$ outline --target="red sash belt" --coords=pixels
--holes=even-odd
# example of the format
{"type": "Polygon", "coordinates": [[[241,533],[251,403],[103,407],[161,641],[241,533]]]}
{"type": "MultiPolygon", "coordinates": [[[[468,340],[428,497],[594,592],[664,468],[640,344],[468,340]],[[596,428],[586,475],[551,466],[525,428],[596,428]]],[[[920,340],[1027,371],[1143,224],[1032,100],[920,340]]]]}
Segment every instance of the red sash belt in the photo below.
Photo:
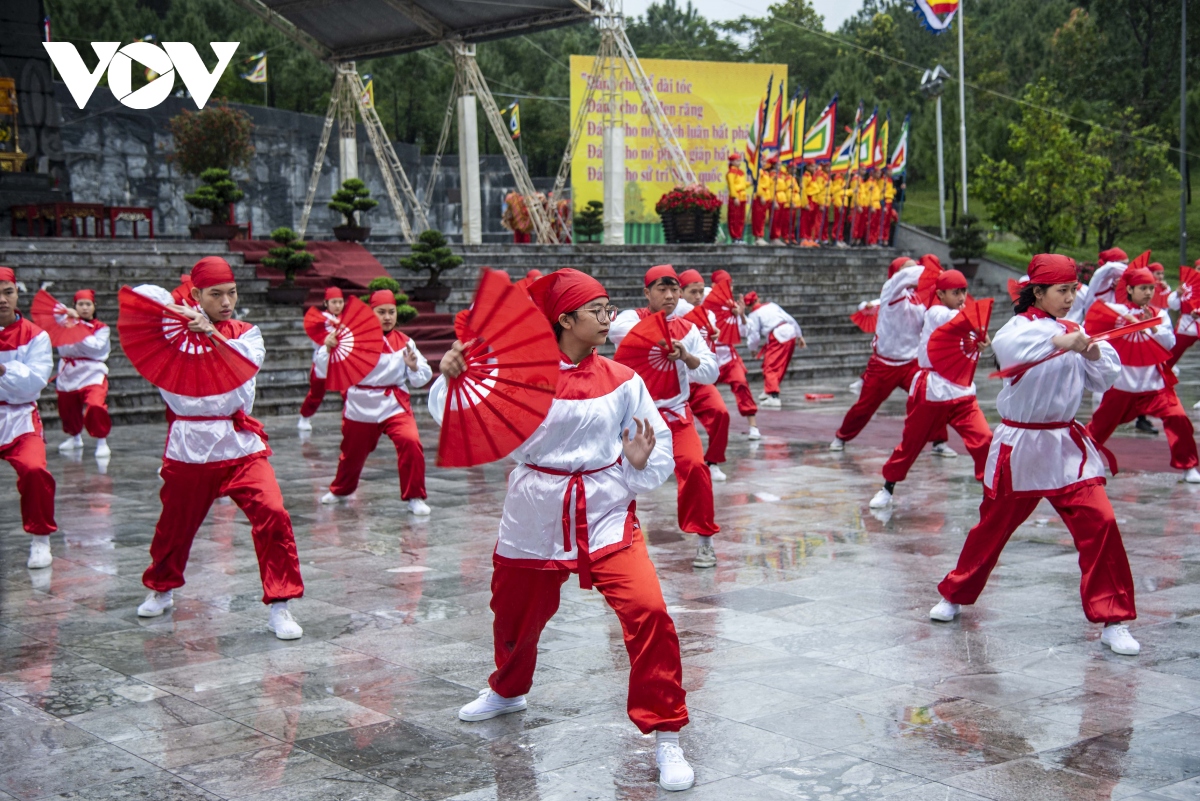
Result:
{"type": "Polygon", "coordinates": [[[235,431],[241,432],[245,431],[257,435],[264,444],[268,441],[268,436],[262,423],[258,420],[246,414],[243,410],[239,410],[231,415],[219,416],[191,416],[175,415],[168,408],[168,423],[170,424],[176,421],[195,422],[204,422],[228,420],[232,422],[235,431]]]}
{"type": "Polygon", "coordinates": [[[531,464],[526,464],[531,470],[550,475],[570,477],[563,498],[562,516],[563,546],[565,551],[569,553],[572,549],[571,522],[572,496],[574,496],[574,511],[575,515],[574,538],[577,551],[576,558],[581,589],[591,589],[589,535],[587,516],[585,487],[583,477],[605,471],[622,463],[622,457],[618,457],[616,461],[604,467],[582,471],[568,471],[531,464]]]}
{"type": "Polygon", "coordinates": [[[1011,428],[1029,430],[1047,430],[1068,429],[1072,440],[1080,450],[1083,456],[1077,477],[1081,478],[1088,459],[1088,454],[1085,442],[1090,441],[1105,458],[1111,471],[1115,476],[1118,472],[1118,465],[1115,455],[1106,447],[1098,442],[1090,435],[1085,427],[1077,421],[1036,423],[1020,422],[1002,419],[1000,423],[1011,428]]]}
{"type": "Polygon", "coordinates": [[[73,357],[60,355],[60,360],[70,366],[74,366],[78,363],[83,362],[93,362],[102,363],[103,360],[86,357],[73,357]]]}
{"type": "MultiPolygon", "coordinates": [[[[368,385],[363,385],[359,384],[352,387],[356,389],[380,391],[395,398],[403,407],[404,403],[400,398],[401,388],[397,385],[382,386],[368,385]]],[[[407,391],[403,395],[408,396],[407,391]]]]}

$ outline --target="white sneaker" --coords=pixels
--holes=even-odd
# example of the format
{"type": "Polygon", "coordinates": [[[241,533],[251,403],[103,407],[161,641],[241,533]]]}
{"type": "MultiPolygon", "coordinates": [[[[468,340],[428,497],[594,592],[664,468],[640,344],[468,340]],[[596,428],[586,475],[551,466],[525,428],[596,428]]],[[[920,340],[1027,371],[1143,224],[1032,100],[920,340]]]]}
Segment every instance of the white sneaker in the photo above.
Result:
{"type": "Polygon", "coordinates": [[[413,498],[408,501],[409,511],[416,516],[427,516],[431,514],[431,509],[423,499],[417,498],[413,498]]]}
{"type": "Polygon", "coordinates": [[[700,540],[696,554],[693,560],[693,567],[702,569],[707,568],[712,568],[716,566],[717,560],[711,537],[699,537],[700,540]]]}
{"type": "Polygon", "coordinates": [[[748,440],[761,440],[761,435],[759,429],[755,426],[750,426],[748,434],[748,440]]]}
{"type": "Polygon", "coordinates": [[[755,238],[754,245],[757,246],[764,246],[768,244],[765,239],[761,237],[755,238]]]}
{"type": "Polygon", "coordinates": [[[309,418],[300,416],[297,425],[298,430],[307,432],[312,430],[312,425],[309,418]]]}
{"type": "Polygon", "coordinates": [[[681,791],[689,789],[694,785],[695,778],[693,769],[687,761],[679,745],[673,742],[659,742],[656,749],[656,761],[659,772],[659,784],[664,790],[673,791],[681,791]]]}
{"type": "Polygon", "coordinates": [[[1108,625],[1103,628],[1101,638],[1102,644],[1106,645],[1115,653],[1123,655],[1136,655],[1140,653],[1140,644],[1131,636],[1127,624],[1108,625]]]}
{"type": "Polygon", "coordinates": [[[287,602],[272,602],[267,627],[274,632],[276,637],[281,640],[290,640],[299,639],[303,633],[302,628],[295,620],[287,606],[287,602]]]}
{"type": "Polygon", "coordinates": [[[30,554],[27,563],[28,569],[40,569],[49,567],[53,561],[48,535],[33,535],[31,538],[30,554]]]}
{"type": "Polygon", "coordinates": [[[885,508],[891,505],[893,498],[892,493],[885,488],[881,488],[872,498],[869,503],[869,508],[874,509],[878,509],[885,508]]]}
{"type": "Polygon", "coordinates": [[[327,505],[346,503],[354,498],[354,494],[343,496],[334,495],[332,492],[328,492],[320,498],[320,503],[327,505]]]}
{"type": "Polygon", "coordinates": [[[849,385],[849,390],[856,393],[860,392],[863,386],[863,380],[860,378],[849,385]]]}
{"type": "MultiPolygon", "coordinates": [[[[711,477],[714,482],[723,482],[727,480],[727,475],[723,472],[718,464],[711,464],[709,467],[711,477]]],[[[1200,481],[1199,477],[1197,481],[1200,481]]]]}
{"type": "Polygon", "coordinates": [[[111,457],[111,450],[105,437],[101,439],[97,440],[95,454],[96,459],[105,459],[111,457]]]}
{"type": "Polygon", "coordinates": [[[1187,470],[1184,476],[1184,482],[1192,484],[1200,484],[1200,470],[1194,467],[1187,470]]]}
{"type": "Polygon", "coordinates": [[[829,450],[833,452],[840,452],[844,451],[845,446],[845,442],[839,438],[835,437],[833,441],[829,444],[829,450]]]}
{"type": "Polygon", "coordinates": [[[468,722],[477,722],[494,718],[503,715],[525,710],[528,706],[524,695],[513,698],[504,698],[488,688],[481,691],[476,699],[460,708],[458,715],[460,720],[468,722]]]}
{"type": "Polygon", "coordinates": [[[152,591],[138,608],[137,613],[139,617],[155,617],[160,616],[168,609],[173,608],[173,590],[169,590],[165,592],[158,592],[152,591]]]}
{"type": "Polygon", "coordinates": [[[82,436],[78,434],[63,441],[58,447],[59,452],[66,452],[75,450],[79,450],[83,448],[82,436]]]}
{"type": "Polygon", "coordinates": [[[761,402],[761,407],[769,409],[781,409],[781,398],[768,396],[766,399],[761,402]]]}
{"type": "Polygon", "coordinates": [[[1200,400],[1193,405],[1193,410],[1200,410],[1200,400]]]}
{"type": "Polygon", "coordinates": [[[763,391],[757,396],[757,400],[760,401],[766,400],[769,396],[767,392],[763,391]]]}
{"type": "Polygon", "coordinates": [[[943,622],[949,622],[954,620],[961,612],[961,605],[950,602],[942,598],[929,612],[930,619],[943,622]]]}
{"type": "Polygon", "coordinates": [[[933,455],[944,458],[957,458],[958,453],[949,447],[947,443],[941,442],[934,445],[931,450],[933,455]]]}

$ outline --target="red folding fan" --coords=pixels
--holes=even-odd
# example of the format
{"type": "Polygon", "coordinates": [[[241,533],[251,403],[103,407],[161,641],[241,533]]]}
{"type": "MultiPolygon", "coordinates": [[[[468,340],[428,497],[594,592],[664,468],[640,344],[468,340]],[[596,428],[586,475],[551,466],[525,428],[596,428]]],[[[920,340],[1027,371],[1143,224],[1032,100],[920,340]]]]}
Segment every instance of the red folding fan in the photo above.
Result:
{"type": "Polygon", "coordinates": [[[325,388],[332,391],[342,392],[355,385],[370,373],[378,364],[383,347],[383,332],[378,318],[368,306],[356,297],[352,296],[347,299],[338,325],[333,330],[339,345],[330,352],[325,388]]]}
{"type": "MultiPolygon", "coordinates": [[[[1161,322],[1157,319],[1150,319],[1090,336],[1091,342],[1114,341],[1155,327],[1161,322]]],[[[997,379],[1013,378],[1015,384],[1025,372],[1039,365],[1064,355],[1071,351],[1061,350],[1056,350],[1047,356],[1032,362],[1018,364],[990,373],[989,378],[997,379]]]]}
{"type": "Polygon", "coordinates": [[[733,281],[713,281],[712,290],[699,305],[707,311],[711,311],[717,319],[717,341],[724,345],[736,345],[742,341],[742,333],[738,326],[737,302],[733,298],[733,281]]]}
{"type": "Polygon", "coordinates": [[[68,314],[68,309],[42,288],[35,295],[30,308],[30,316],[37,325],[47,332],[53,346],[58,347],[79,343],[93,333],[93,328],[80,318],[68,314]]]}
{"type": "MultiPolygon", "coordinates": [[[[1124,366],[1152,366],[1160,364],[1170,358],[1170,351],[1154,340],[1148,329],[1155,327],[1152,325],[1147,328],[1118,338],[1113,344],[1124,366]]],[[[1099,302],[1091,306],[1084,320],[1084,327],[1090,336],[1122,328],[1142,320],[1125,316],[1112,309],[1107,303],[1099,302]]],[[[1156,315],[1152,320],[1156,321],[1160,319],[1156,315]]]]}
{"type": "Polygon", "coordinates": [[[713,340],[717,336],[718,332],[712,325],[706,310],[701,306],[695,306],[685,315],[681,319],[694,324],[704,338],[707,344],[711,347],[715,344],[713,340]]]}
{"type": "Polygon", "coordinates": [[[877,328],[880,307],[881,301],[877,299],[867,303],[850,315],[850,318],[860,330],[865,333],[874,334],[877,328]]]}
{"type": "Polygon", "coordinates": [[[340,325],[339,318],[326,310],[314,306],[309,308],[305,314],[303,323],[305,332],[315,344],[324,344],[328,335],[335,332],[340,325]]]}
{"type": "Polygon", "coordinates": [[[676,363],[667,358],[672,351],[673,345],[665,313],[660,311],[644,318],[629,331],[616,350],[614,360],[635,370],[643,379],[653,400],[665,400],[677,396],[681,391],[676,363]]]}
{"type": "Polygon", "coordinates": [[[989,298],[981,301],[968,300],[953,319],[933,331],[928,342],[927,352],[931,364],[941,376],[960,386],[971,386],[983,345],[986,339],[994,301],[989,298]]]}
{"type": "Polygon", "coordinates": [[[1168,308],[1169,299],[1171,292],[1170,287],[1162,280],[1155,281],[1155,290],[1150,302],[1151,306],[1160,309],[1168,308]]]}
{"type": "Polygon", "coordinates": [[[193,307],[198,305],[192,296],[191,291],[194,286],[190,274],[182,274],[180,277],[180,285],[175,288],[171,293],[173,298],[177,304],[193,307]]]}
{"type": "Polygon", "coordinates": [[[514,285],[505,271],[487,269],[481,277],[472,306],[460,330],[471,338],[463,341],[467,370],[456,378],[447,379],[447,393],[439,439],[437,465],[444,467],[470,467],[504,458],[534,433],[548,415],[560,376],[560,351],[547,318],[536,308],[526,289],[514,285]]]}
{"type": "Polygon", "coordinates": [[[1017,302],[1024,287],[1026,284],[1016,279],[1009,278],[1007,282],[1007,291],[1010,298],[1013,303],[1017,302]]]}
{"type": "Polygon", "coordinates": [[[939,303],[936,295],[938,278],[942,272],[939,266],[930,263],[924,265],[924,269],[919,279],[916,291],[916,295],[921,303],[928,308],[939,303]]]}
{"type": "Polygon", "coordinates": [[[1180,284],[1177,291],[1182,313],[1193,314],[1200,308],[1200,271],[1187,266],[1180,266],[1180,284]]]}
{"type": "Polygon", "coordinates": [[[125,286],[119,291],[119,316],[117,326],[122,349],[137,371],[156,387],[182,396],[199,397],[230,392],[255,377],[259,367],[228,344],[228,340],[218,332],[210,336],[188,330],[189,318],[125,286]]]}

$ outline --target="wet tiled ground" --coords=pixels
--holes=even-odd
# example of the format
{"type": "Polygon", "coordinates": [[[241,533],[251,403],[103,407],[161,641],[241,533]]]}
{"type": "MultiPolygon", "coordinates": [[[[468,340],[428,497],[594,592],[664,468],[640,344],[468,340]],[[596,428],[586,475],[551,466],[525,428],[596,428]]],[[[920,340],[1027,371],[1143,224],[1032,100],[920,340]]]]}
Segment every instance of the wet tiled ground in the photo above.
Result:
{"type": "MultiPolygon", "coordinates": [[[[162,426],[119,429],[105,476],[88,453],[79,462],[51,453],[60,493],[52,570],[28,571],[11,472],[0,468],[0,593],[0,799],[323,801],[649,799],[667,795],[654,785],[653,739],[641,736],[623,714],[627,664],[618,623],[597,594],[566,585],[561,609],[546,631],[528,712],[477,724],[459,723],[454,712],[483,686],[490,667],[489,559],[504,488],[505,466],[429,472],[431,520],[415,520],[398,498],[394,459],[383,449],[371,459],[355,503],[332,509],[316,503],[333,475],[339,441],[336,415],[321,414],[312,437],[301,442],[290,419],[268,420],[275,463],[295,524],[308,594],[293,605],[306,636],[285,644],[267,632],[248,524],[234,506],[215,506],[193,549],[187,581],[172,612],[154,621],[135,617],[155,518],[162,426]]],[[[736,418],[726,484],[718,484],[718,569],[698,572],[690,564],[694,543],[674,526],[674,482],[639,500],[639,510],[681,640],[691,719],[682,744],[698,773],[693,799],[1192,799],[1200,794],[1200,493],[1167,472],[1128,472],[1109,483],[1137,581],[1141,657],[1118,657],[1103,649],[1079,608],[1077,558],[1062,523],[1044,505],[1015,536],[980,603],[952,624],[930,624],[925,615],[974,518],[979,496],[967,459],[921,458],[889,515],[871,515],[865,507],[899,427],[900,397],[844,455],[824,449],[849,396],[842,381],[833,406],[794,403],[760,417],[765,440],[750,444],[736,418]]],[[[1166,465],[1162,440],[1123,433],[1119,453],[1132,453],[1134,465],[1166,465]]],[[[424,417],[420,427],[431,452],[436,433],[424,417]]],[[[1185,380],[1181,393],[1190,407],[1197,382],[1185,380]]]]}

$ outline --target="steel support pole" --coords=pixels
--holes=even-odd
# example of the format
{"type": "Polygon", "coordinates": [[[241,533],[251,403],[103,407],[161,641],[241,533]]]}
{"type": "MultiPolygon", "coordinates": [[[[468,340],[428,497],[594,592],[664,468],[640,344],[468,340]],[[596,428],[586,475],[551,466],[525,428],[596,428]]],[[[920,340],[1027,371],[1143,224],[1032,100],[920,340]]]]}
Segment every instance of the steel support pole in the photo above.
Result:
{"type": "Polygon", "coordinates": [[[457,100],[461,205],[462,213],[461,227],[464,245],[482,245],[482,221],[476,96],[466,88],[457,100]]]}
{"type": "Polygon", "coordinates": [[[940,229],[942,239],[946,239],[945,181],[944,181],[943,137],[942,110],[942,99],[940,93],[936,99],[937,163],[938,167],[938,186],[940,229]]]}

